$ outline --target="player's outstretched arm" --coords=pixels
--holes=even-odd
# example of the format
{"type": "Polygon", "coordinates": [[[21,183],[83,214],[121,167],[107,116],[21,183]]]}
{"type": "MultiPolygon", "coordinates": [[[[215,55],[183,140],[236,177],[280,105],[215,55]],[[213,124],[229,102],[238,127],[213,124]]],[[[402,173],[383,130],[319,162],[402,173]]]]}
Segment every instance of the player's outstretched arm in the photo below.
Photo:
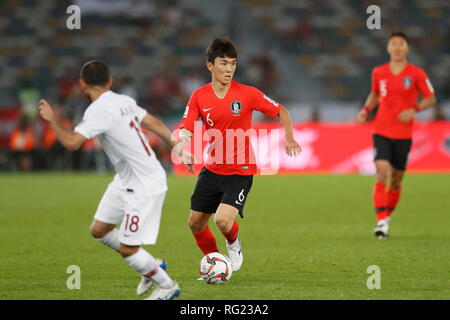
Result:
{"type": "Polygon", "coordinates": [[[285,132],[285,147],[286,153],[290,156],[296,156],[301,153],[301,148],[299,144],[295,141],[293,134],[293,126],[291,117],[289,112],[283,107],[281,107],[279,114],[280,121],[282,124],[284,128],[285,132]]]}
{"type": "Polygon", "coordinates": [[[142,127],[151,131],[158,135],[158,136],[170,146],[172,147],[176,146],[178,142],[176,138],[172,134],[170,130],[162,121],[155,117],[149,114],[146,114],[141,123],[142,127]]]}
{"type": "Polygon", "coordinates": [[[78,133],[71,130],[67,130],[61,123],[54,112],[53,108],[51,106],[46,100],[42,99],[39,103],[38,108],[41,116],[44,120],[48,121],[52,129],[55,133],[59,141],[68,149],[72,151],[78,150],[81,146],[87,139],[82,135],[78,133]]]}
{"type": "Polygon", "coordinates": [[[356,116],[355,121],[361,124],[365,123],[370,112],[377,104],[378,102],[378,95],[374,92],[370,92],[370,93],[366,100],[365,105],[356,116]]]}

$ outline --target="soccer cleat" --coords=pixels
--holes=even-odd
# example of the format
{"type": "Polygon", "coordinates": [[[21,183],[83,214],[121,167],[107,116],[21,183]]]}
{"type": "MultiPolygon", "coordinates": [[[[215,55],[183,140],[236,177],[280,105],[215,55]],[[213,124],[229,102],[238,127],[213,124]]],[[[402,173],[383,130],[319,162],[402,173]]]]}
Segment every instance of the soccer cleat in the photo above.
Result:
{"type": "Polygon", "coordinates": [[[380,220],[377,225],[377,226],[374,230],[374,235],[379,239],[385,239],[389,237],[389,225],[387,221],[385,220],[380,220]]]}
{"type": "MultiPolygon", "coordinates": [[[[149,278],[142,276],[141,279],[140,283],[139,283],[136,291],[137,295],[143,295],[149,291],[153,285],[154,281],[150,278],[149,278]]],[[[164,270],[168,269],[167,268],[167,264],[165,260],[162,260],[157,258],[156,261],[159,266],[164,270]]]]}
{"type": "Polygon", "coordinates": [[[226,242],[226,246],[228,250],[228,256],[231,262],[232,267],[233,271],[237,271],[240,269],[243,262],[243,255],[239,239],[238,237],[234,242],[233,244],[229,244],[227,240],[226,242]]]}
{"type": "Polygon", "coordinates": [[[177,282],[173,281],[173,285],[171,288],[167,289],[161,288],[157,286],[151,294],[150,296],[145,299],[146,300],[172,300],[179,296],[181,291],[179,286],[177,282]]]}

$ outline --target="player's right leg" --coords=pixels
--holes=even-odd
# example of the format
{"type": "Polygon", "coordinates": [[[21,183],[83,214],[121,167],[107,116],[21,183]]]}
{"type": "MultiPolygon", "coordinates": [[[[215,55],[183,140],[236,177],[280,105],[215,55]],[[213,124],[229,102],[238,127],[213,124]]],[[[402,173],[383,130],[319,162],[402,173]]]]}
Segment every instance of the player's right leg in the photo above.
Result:
{"type": "Polygon", "coordinates": [[[114,181],[113,180],[108,186],[97,208],[93,222],[90,227],[90,233],[97,241],[109,247],[118,252],[120,247],[119,234],[119,230],[114,227],[121,222],[123,215],[123,205],[119,190],[114,181]]]}
{"type": "Polygon", "coordinates": [[[191,210],[188,224],[195,239],[196,243],[204,255],[213,252],[218,252],[218,250],[215,237],[208,225],[211,214],[215,213],[220,203],[222,195],[220,188],[220,184],[219,175],[215,174],[204,168],[203,168],[200,173],[193,193],[191,197],[191,210]]]}
{"type": "Polygon", "coordinates": [[[118,252],[119,252],[120,243],[119,238],[119,230],[115,228],[115,224],[111,224],[100,221],[94,219],[94,220],[90,227],[90,232],[93,237],[99,242],[109,247],[118,252]]]}
{"type": "Polygon", "coordinates": [[[373,196],[374,205],[377,218],[377,225],[374,230],[374,234],[377,238],[382,239],[389,237],[388,229],[389,229],[387,218],[388,212],[386,205],[387,205],[387,192],[386,187],[387,181],[390,175],[392,170],[391,166],[389,162],[385,160],[375,160],[376,172],[376,176],[377,178],[374,189],[373,196]]]}
{"type": "Polygon", "coordinates": [[[191,210],[190,216],[188,222],[189,227],[195,239],[197,245],[200,249],[204,255],[214,252],[219,252],[214,234],[208,226],[208,222],[211,216],[211,213],[199,212],[200,211],[191,210]]]}
{"type": "Polygon", "coordinates": [[[373,191],[373,203],[375,210],[377,221],[377,226],[374,230],[375,236],[380,239],[388,237],[388,224],[387,219],[388,211],[386,207],[387,205],[387,192],[386,187],[392,171],[392,165],[394,149],[393,143],[390,139],[380,135],[375,134],[373,137],[373,141],[375,153],[374,159],[376,170],[376,182],[373,191]]]}

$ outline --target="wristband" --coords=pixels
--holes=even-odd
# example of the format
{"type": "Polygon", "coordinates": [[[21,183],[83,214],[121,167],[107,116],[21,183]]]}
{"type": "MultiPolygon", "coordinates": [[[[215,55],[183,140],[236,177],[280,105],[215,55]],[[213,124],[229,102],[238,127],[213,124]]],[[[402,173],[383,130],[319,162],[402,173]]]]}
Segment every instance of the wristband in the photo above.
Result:
{"type": "Polygon", "coordinates": [[[416,112],[420,112],[422,109],[417,105],[416,105],[413,107],[416,112]]]}
{"type": "Polygon", "coordinates": [[[370,113],[371,109],[367,106],[364,106],[363,109],[364,110],[368,113],[370,113]]]}

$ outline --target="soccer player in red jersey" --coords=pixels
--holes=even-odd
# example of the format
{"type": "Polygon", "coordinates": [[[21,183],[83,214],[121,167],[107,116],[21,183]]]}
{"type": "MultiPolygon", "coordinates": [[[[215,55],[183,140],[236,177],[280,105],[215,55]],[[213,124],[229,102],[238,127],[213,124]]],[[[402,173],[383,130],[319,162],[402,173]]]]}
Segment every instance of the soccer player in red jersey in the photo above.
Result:
{"type": "Polygon", "coordinates": [[[205,167],[201,170],[191,200],[191,211],[188,223],[198,246],[205,255],[212,252],[218,252],[215,238],[208,225],[211,215],[215,213],[214,222],[226,239],[226,244],[234,272],[240,269],[243,259],[241,246],[238,236],[239,226],[234,217],[239,213],[243,218],[243,208],[252,184],[253,176],[257,170],[253,153],[247,133],[252,126],[252,111],[257,110],[272,118],[279,117],[285,131],[285,150],[289,156],[296,156],[302,150],[293,137],[292,121],[289,112],[278,103],[266,96],[256,88],[242,84],[232,80],[236,69],[237,61],[237,54],[234,44],[227,38],[214,38],[206,49],[207,65],[212,77],[212,81],[193,92],[187,105],[181,124],[180,137],[186,144],[190,142],[194,129],[194,123],[200,117],[206,128],[209,136],[210,150],[214,148],[215,156],[211,151],[205,167]],[[234,145],[235,137],[239,141],[234,145]]]}
{"type": "Polygon", "coordinates": [[[436,101],[433,88],[424,70],[408,62],[407,57],[409,50],[409,42],[405,33],[401,31],[395,31],[390,34],[386,51],[390,54],[390,62],[376,67],[372,70],[372,83],[371,90],[364,107],[358,114],[356,118],[357,122],[362,123],[366,122],[369,113],[378,103],[379,107],[374,122],[373,140],[375,153],[374,159],[376,168],[376,181],[373,193],[373,199],[377,220],[377,226],[374,230],[375,236],[381,240],[389,236],[389,224],[391,215],[399,200],[402,188],[402,182],[405,172],[409,153],[412,143],[412,133],[415,114],[435,104],[436,101]],[[419,92],[423,98],[418,101],[419,92]],[[390,177],[390,183],[387,189],[387,182],[390,177]]]}

